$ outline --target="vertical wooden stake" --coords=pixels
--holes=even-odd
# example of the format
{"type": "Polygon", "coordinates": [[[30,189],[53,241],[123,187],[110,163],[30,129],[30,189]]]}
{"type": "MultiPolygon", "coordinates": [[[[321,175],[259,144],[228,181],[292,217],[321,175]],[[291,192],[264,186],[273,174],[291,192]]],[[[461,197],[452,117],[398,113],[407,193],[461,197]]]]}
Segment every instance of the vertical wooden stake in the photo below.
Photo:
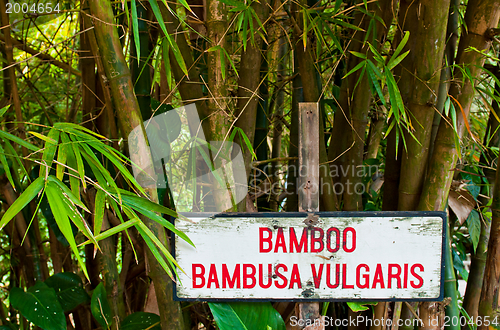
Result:
{"type": "MultiPolygon", "coordinates": [[[[319,130],[319,103],[299,103],[299,183],[298,181],[299,212],[319,212],[319,130]]],[[[296,306],[296,314],[299,319],[304,320],[303,324],[311,324],[300,328],[310,330],[324,330],[324,324],[320,314],[319,303],[315,302],[313,303],[298,303],[296,306]]]]}

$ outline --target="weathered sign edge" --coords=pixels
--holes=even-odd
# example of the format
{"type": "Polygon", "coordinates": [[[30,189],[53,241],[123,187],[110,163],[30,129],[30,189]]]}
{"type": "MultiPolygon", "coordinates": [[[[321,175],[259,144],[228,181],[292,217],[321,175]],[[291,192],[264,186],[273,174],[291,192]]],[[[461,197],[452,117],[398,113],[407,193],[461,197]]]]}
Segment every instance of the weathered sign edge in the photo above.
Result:
{"type": "MultiPolygon", "coordinates": [[[[368,302],[373,301],[391,302],[402,301],[416,302],[425,301],[442,301],[444,298],[444,276],[445,262],[444,258],[445,252],[446,234],[445,225],[447,225],[447,213],[443,211],[378,211],[348,212],[341,211],[337,212],[311,212],[322,217],[422,217],[440,217],[442,221],[441,265],[440,284],[440,295],[436,298],[408,298],[404,299],[398,298],[364,298],[342,299],[311,299],[307,298],[297,299],[286,299],[278,298],[274,299],[262,298],[217,298],[186,298],[178,297],[177,292],[177,283],[174,281],[173,290],[173,301],[192,301],[215,302],[281,302],[285,301],[294,302],[357,302],[364,301],[368,302]]],[[[305,218],[311,213],[303,212],[272,212],[252,213],[238,212],[224,213],[202,212],[182,212],[183,215],[189,218],[189,215],[217,218],[234,218],[243,217],[250,218],[281,217],[285,218],[290,217],[305,218]]],[[[171,254],[175,257],[175,234],[171,231],[171,254]]],[[[170,220],[175,227],[175,218],[172,217],[170,220]]]]}

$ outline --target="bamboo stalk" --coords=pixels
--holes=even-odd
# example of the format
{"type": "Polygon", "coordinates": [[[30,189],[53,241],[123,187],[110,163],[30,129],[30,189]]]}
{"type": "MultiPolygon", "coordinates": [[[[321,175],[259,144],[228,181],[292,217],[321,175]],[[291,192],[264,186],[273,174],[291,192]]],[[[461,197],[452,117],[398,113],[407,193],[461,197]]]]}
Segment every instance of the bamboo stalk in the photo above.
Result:
{"type": "MultiPolygon", "coordinates": [[[[455,144],[455,133],[459,138],[463,136],[474,96],[474,82],[463,76],[460,70],[453,73],[456,79],[450,89],[450,94],[455,104],[457,111],[457,132],[447,123],[452,121],[450,116],[447,121],[442,120],[439,127],[427,178],[424,184],[418,208],[420,210],[445,210],[450,187],[453,177],[453,170],[458,158],[458,154],[455,144]]],[[[468,3],[465,19],[468,29],[462,34],[457,55],[456,64],[467,66],[472,79],[477,78],[486,57],[480,53],[466,51],[472,47],[482,51],[488,51],[491,41],[484,36],[490,26],[497,26],[500,15],[500,4],[496,1],[481,1],[473,0],[468,3]]],[[[436,317],[436,311],[429,310],[425,311],[426,306],[421,312],[426,314],[428,320],[436,317]]],[[[452,299],[456,299],[456,291],[452,290],[444,294],[452,299]]],[[[454,276],[453,270],[445,274],[451,277],[444,279],[451,281],[454,276]]],[[[451,315],[458,315],[458,311],[452,306],[451,315]]],[[[427,329],[431,326],[427,324],[423,327],[427,329]]]]}
{"type": "Polygon", "coordinates": [[[425,175],[425,171],[428,160],[428,154],[437,96],[440,80],[440,73],[446,41],[446,29],[450,0],[438,1],[419,1],[419,4],[403,2],[400,9],[400,22],[404,22],[403,30],[411,32],[404,51],[408,49],[412,50],[401,63],[401,78],[398,84],[401,92],[401,96],[407,105],[412,122],[414,139],[410,134],[405,134],[406,147],[403,151],[400,176],[398,210],[414,210],[417,206],[425,175]],[[433,13],[431,16],[423,13],[433,13]]]}
{"type": "MultiPolygon", "coordinates": [[[[141,153],[136,155],[136,163],[141,168],[147,168],[147,164],[151,163],[151,157],[147,144],[145,132],[139,106],[133,90],[133,85],[130,73],[122,49],[116,28],[114,24],[114,19],[110,1],[90,0],[89,3],[91,12],[94,17],[94,29],[96,38],[102,58],[102,62],[110,87],[122,135],[126,138],[135,127],[142,127],[142,137],[137,137],[138,149],[141,153]]],[[[179,304],[172,301],[171,281],[149,249],[146,253],[150,269],[150,275],[155,286],[161,321],[162,329],[178,329],[183,327],[182,315],[179,304]]],[[[150,219],[143,218],[144,222],[155,235],[163,244],[167,243],[166,234],[163,227],[150,219]]],[[[151,200],[158,202],[156,189],[149,188],[145,189],[151,200]]]]}

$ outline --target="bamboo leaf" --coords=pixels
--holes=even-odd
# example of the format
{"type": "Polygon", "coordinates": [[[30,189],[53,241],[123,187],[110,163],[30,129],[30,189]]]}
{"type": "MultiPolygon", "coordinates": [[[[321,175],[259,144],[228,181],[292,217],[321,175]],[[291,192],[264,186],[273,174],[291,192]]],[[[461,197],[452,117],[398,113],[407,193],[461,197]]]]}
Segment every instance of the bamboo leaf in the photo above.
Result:
{"type": "Polygon", "coordinates": [[[360,53],[361,52],[352,51],[348,51],[355,56],[366,60],[367,59],[366,54],[360,53]]]}
{"type": "Polygon", "coordinates": [[[371,43],[368,43],[370,50],[373,54],[376,61],[382,65],[386,62],[385,61],[383,57],[371,43]]]}
{"type": "MultiPolygon", "coordinates": [[[[29,175],[27,172],[26,168],[25,168],[20,156],[17,153],[12,145],[8,140],[4,140],[5,144],[5,148],[7,152],[9,152],[12,158],[14,158],[14,159],[22,173],[29,181],[30,179],[29,175]]],[[[15,173],[16,170],[15,167],[13,172],[15,173]]]]}
{"type": "Polygon", "coordinates": [[[16,136],[6,132],[2,130],[0,130],[0,136],[1,138],[9,140],[22,146],[32,151],[36,152],[40,150],[41,149],[32,144],[16,136]]]}
{"type": "Polygon", "coordinates": [[[6,211],[1,219],[0,224],[0,230],[4,228],[4,226],[26,206],[34,198],[38,195],[43,188],[45,184],[44,177],[39,177],[29,185],[25,190],[14,202],[6,211]]]}
{"type": "Polygon", "coordinates": [[[66,144],[65,143],[61,143],[58,148],[58,152],[56,168],[56,176],[59,180],[63,180],[65,169],[64,165],[66,164],[68,152],[67,151],[70,147],[66,144]]]}
{"type": "Polygon", "coordinates": [[[406,31],[404,36],[402,40],[399,44],[398,46],[391,57],[391,58],[389,61],[389,63],[394,59],[398,57],[398,56],[401,52],[409,39],[410,33],[409,31],[406,31]]]}
{"type": "Polygon", "coordinates": [[[59,130],[52,127],[47,135],[47,139],[45,139],[46,142],[44,148],[42,158],[42,162],[43,166],[40,167],[39,176],[44,176],[49,173],[57,150],[57,145],[59,138],[59,130]]]}
{"type": "Polygon", "coordinates": [[[80,200],[80,180],[74,176],[79,175],[78,171],[78,167],[73,147],[69,138],[65,132],[61,132],[60,136],[62,143],[60,146],[60,148],[63,144],[66,148],[66,155],[67,159],[66,160],[68,168],[69,166],[68,173],[70,182],[70,186],[73,193],[80,200]]]}
{"type": "Polygon", "coordinates": [[[91,213],[83,202],[75,195],[73,193],[65,184],[56,177],[52,175],[47,176],[47,181],[55,183],[63,192],[68,199],[74,204],[78,206],[84,210],[89,213],[91,213]]]}
{"type": "MultiPolygon", "coordinates": [[[[164,256],[165,257],[173,271],[177,274],[175,267],[179,268],[182,272],[184,272],[173,257],[172,257],[170,253],[166,248],[160,241],[143,222],[139,222],[136,226],[141,235],[145,240],[149,239],[158,249],[162,253],[163,257],[159,255],[166,267],[164,256]]],[[[169,268],[168,276],[172,277],[172,273],[169,268]]],[[[151,248],[151,243],[147,246],[151,248]]]]}
{"type": "Polygon", "coordinates": [[[157,222],[166,228],[170,230],[183,239],[191,245],[194,246],[194,244],[187,236],[187,235],[180,231],[171,223],[165,219],[161,216],[154,212],[157,212],[177,217],[177,214],[173,211],[165,207],[158,204],[153,203],[146,199],[135,196],[127,195],[123,194],[122,197],[124,205],[126,205],[147,217],[157,222]]]}
{"type": "Polygon", "coordinates": [[[167,82],[169,89],[172,89],[172,75],[170,62],[169,53],[169,43],[164,40],[162,42],[162,54],[163,62],[165,70],[165,74],[167,78],[167,82]]]}
{"type": "Polygon", "coordinates": [[[0,145],[0,162],[3,167],[8,180],[14,190],[15,191],[16,191],[16,187],[13,179],[11,170],[9,167],[6,156],[5,157],[5,152],[1,144],[0,145]]]}
{"type": "MultiPolygon", "coordinates": [[[[120,232],[125,231],[129,228],[136,225],[141,220],[137,218],[138,219],[132,219],[122,223],[119,225],[113,227],[99,234],[94,236],[97,242],[107,238],[108,238],[120,232]]],[[[79,245],[86,245],[92,243],[90,242],[92,241],[88,240],[81,244],[79,245]]]]}
{"type": "Polygon", "coordinates": [[[85,264],[80,256],[72,230],[68,215],[63,200],[65,198],[61,191],[58,187],[54,182],[47,182],[46,185],[45,191],[49,205],[54,216],[54,218],[59,228],[64,236],[68,242],[79,264],[87,279],[89,279],[89,277],[85,264]]]}
{"type": "Polygon", "coordinates": [[[105,194],[102,190],[98,189],[96,194],[95,197],[95,202],[94,223],[94,236],[100,234],[105,210],[105,194]]]}
{"type": "MultiPolygon", "coordinates": [[[[165,36],[170,44],[171,48],[180,68],[184,74],[189,75],[183,58],[176,42],[172,38],[168,32],[160,10],[156,0],[149,0],[150,5],[153,12],[165,36]]],[[[170,8],[166,2],[163,2],[169,11],[175,16],[177,15],[173,12],[170,8]]],[[[185,2],[184,0],[180,0],[181,2],[185,2]]]]}
{"type": "Polygon", "coordinates": [[[78,174],[79,174],[81,183],[82,183],[84,191],[86,190],[85,170],[84,167],[79,145],[73,142],[72,147],[76,162],[78,174]]]}
{"type": "Polygon", "coordinates": [[[230,57],[230,56],[224,48],[222,48],[226,57],[227,57],[232,68],[236,75],[236,76],[240,76],[239,75],[234,63],[230,57]]]}
{"type": "Polygon", "coordinates": [[[45,136],[42,134],[32,131],[28,131],[28,133],[29,133],[44,141],[48,143],[55,144],[57,144],[57,141],[47,136],[45,136]]]}
{"type": "Polygon", "coordinates": [[[5,113],[10,107],[11,105],[9,104],[0,109],[0,117],[3,117],[5,113]]]}
{"type": "Polygon", "coordinates": [[[140,44],[139,37],[138,20],[136,2],[136,0],[131,0],[131,10],[132,20],[133,36],[136,49],[137,59],[137,63],[139,67],[140,60],[139,62],[140,56],[140,44]]]}
{"type": "Polygon", "coordinates": [[[252,159],[256,161],[257,157],[254,151],[252,144],[249,139],[245,133],[242,129],[238,127],[234,127],[234,129],[236,129],[242,138],[248,150],[251,154],[252,155],[252,159]]]}
{"type": "Polygon", "coordinates": [[[366,62],[362,61],[364,62],[361,62],[352,69],[343,77],[341,78],[344,79],[361,68],[365,66],[366,62]]]}
{"type": "Polygon", "coordinates": [[[391,60],[388,62],[387,67],[390,71],[391,70],[396,66],[408,55],[410,51],[408,49],[408,51],[404,53],[398,57],[393,60],[391,57],[391,60]]]}
{"type": "Polygon", "coordinates": [[[376,69],[371,61],[367,61],[368,64],[366,68],[367,68],[368,74],[372,85],[376,91],[383,105],[386,106],[386,104],[384,96],[381,87],[377,78],[377,72],[373,70],[376,69]]]}

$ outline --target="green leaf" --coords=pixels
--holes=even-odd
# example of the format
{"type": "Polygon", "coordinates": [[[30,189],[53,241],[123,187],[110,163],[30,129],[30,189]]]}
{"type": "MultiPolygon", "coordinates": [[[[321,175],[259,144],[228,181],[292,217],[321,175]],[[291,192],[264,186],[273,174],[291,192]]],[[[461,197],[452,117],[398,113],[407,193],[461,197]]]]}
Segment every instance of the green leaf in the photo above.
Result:
{"type": "MultiPolygon", "coordinates": [[[[39,176],[44,177],[48,172],[49,174],[54,159],[57,148],[57,144],[59,139],[59,130],[52,127],[47,135],[42,157],[42,166],[40,168],[39,176]]],[[[44,135],[39,135],[42,136],[44,135]]]]}
{"type": "Polygon", "coordinates": [[[382,89],[378,80],[377,77],[382,78],[378,75],[382,75],[371,61],[367,61],[368,64],[366,68],[372,85],[375,89],[378,95],[380,100],[385,107],[386,105],[385,98],[383,94],[382,89]]]}
{"type": "Polygon", "coordinates": [[[60,143],[62,144],[59,144],[57,160],[56,167],[56,176],[59,180],[63,180],[65,169],[65,167],[68,155],[68,150],[71,147],[64,143],[60,143]]]}
{"type": "Polygon", "coordinates": [[[0,145],[0,163],[3,167],[8,180],[12,186],[14,190],[16,190],[16,186],[12,176],[11,170],[10,170],[7,159],[5,155],[5,152],[1,144],[0,145]]]}
{"type": "Polygon", "coordinates": [[[396,59],[403,49],[407,42],[409,38],[410,32],[406,30],[405,35],[394,52],[389,61],[389,63],[395,59],[396,59]]]}
{"type": "MultiPolygon", "coordinates": [[[[95,235],[94,238],[98,241],[105,239],[129,228],[136,225],[141,220],[137,218],[138,219],[134,219],[124,222],[123,222],[119,225],[113,227],[103,232],[98,235],[95,235]]],[[[86,245],[91,243],[90,239],[80,244],[81,245],[86,245]]]]}
{"type": "Polygon", "coordinates": [[[103,328],[107,329],[111,326],[112,320],[112,314],[111,309],[109,303],[107,299],[107,294],[104,287],[102,281],[94,290],[91,299],[91,312],[94,317],[97,321],[103,328]]]}
{"type": "Polygon", "coordinates": [[[376,306],[377,302],[347,302],[347,304],[353,312],[356,312],[368,310],[370,305],[374,306],[375,304],[376,306]]]}
{"type": "Polygon", "coordinates": [[[240,128],[235,126],[234,129],[236,129],[242,138],[248,150],[251,154],[252,155],[252,159],[256,161],[257,157],[254,151],[252,144],[247,136],[243,130],[243,129],[240,128]]]}
{"type": "Polygon", "coordinates": [[[67,312],[75,308],[79,305],[87,302],[91,300],[89,296],[83,287],[82,279],[77,275],[71,272],[64,272],[62,273],[58,273],[50,277],[45,280],[45,284],[50,287],[54,289],[58,300],[62,308],[67,312]]]}
{"type": "Polygon", "coordinates": [[[53,182],[47,182],[45,190],[46,196],[55,220],[59,228],[69,244],[78,261],[79,264],[88,280],[89,276],[85,265],[79,253],[68,215],[66,211],[67,209],[64,200],[65,198],[58,186],[53,182]]]}
{"type": "Polygon", "coordinates": [[[62,132],[60,135],[62,143],[59,146],[60,150],[63,145],[66,152],[66,157],[67,157],[66,161],[68,168],[68,173],[70,182],[70,186],[73,193],[80,200],[80,180],[75,176],[77,175],[79,176],[77,163],[73,147],[69,138],[66,133],[62,132]]]}
{"type": "Polygon", "coordinates": [[[95,202],[94,223],[94,234],[95,236],[99,234],[100,234],[105,210],[105,194],[103,190],[99,189],[96,194],[95,197],[95,202]]]}
{"type": "MultiPolygon", "coordinates": [[[[151,252],[157,261],[164,270],[169,277],[173,279],[173,275],[171,269],[175,270],[173,265],[171,261],[169,261],[169,266],[165,261],[165,259],[158,249],[157,244],[153,243],[153,238],[156,238],[152,232],[140,221],[138,221],[135,227],[141,236],[144,240],[151,252]]],[[[124,211],[129,217],[133,217],[135,213],[132,211],[128,211],[124,209],[124,211]]],[[[134,216],[137,217],[137,215],[134,216]]]]}
{"type": "Polygon", "coordinates": [[[474,251],[475,251],[479,242],[480,235],[481,231],[481,220],[479,214],[476,210],[472,210],[468,217],[466,221],[469,232],[470,237],[473,244],[474,251]]]}
{"type": "Polygon", "coordinates": [[[135,0],[131,0],[131,14],[132,18],[133,36],[136,49],[137,63],[139,67],[140,61],[139,62],[140,57],[140,42],[139,37],[138,20],[136,2],[135,0]]]}
{"type": "Polygon", "coordinates": [[[468,278],[469,274],[467,270],[466,271],[465,266],[462,259],[461,259],[459,255],[455,249],[452,249],[453,261],[454,268],[455,268],[462,278],[463,279],[468,282],[468,278]]]}
{"type": "Polygon", "coordinates": [[[353,73],[360,69],[366,65],[366,63],[367,62],[363,61],[361,62],[352,69],[343,77],[341,78],[343,79],[347,77],[353,73]]]}
{"type": "Polygon", "coordinates": [[[0,109],[0,117],[4,116],[5,112],[9,109],[11,105],[9,104],[0,109]]]}
{"type": "Polygon", "coordinates": [[[1,138],[9,140],[18,144],[32,151],[36,152],[40,150],[41,149],[32,144],[18,137],[6,132],[2,130],[0,130],[0,136],[1,138]]]}
{"type": "Polygon", "coordinates": [[[135,312],[125,318],[121,323],[120,330],[161,330],[160,319],[159,315],[151,313],[143,312],[135,312]]]}
{"type": "MultiPolygon", "coordinates": [[[[188,73],[184,60],[176,43],[174,39],[169,34],[164,21],[160,10],[158,6],[157,0],[149,0],[150,5],[153,12],[165,36],[169,42],[175,57],[177,61],[179,66],[183,72],[186,76],[188,73]]],[[[163,3],[171,13],[176,17],[175,12],[172,11],[166,2],[163,3]]],[[[186,1],[180,0],[181,3],[186,1]]],[[[188,8],[190,10],[188,5],[187,9],[188,8]]]]}
{"type": "Polygon", "coordinates": [[[12,288],[10,295],[10,301],[13,307],[18,310],[26,319],[42,329],[59,330],[66,330],[66,321],[64,312],[58,300],[54,289],[49,287],[44,282],[37,282],[34,286],[30,287],[25,293],[22,289],[16,287],[12,288]]]}
{"type": "MultiPolygon", "coordinates": [[[[10,157],[14,158],[15,162],[20,170],[22,171],[22,175],[23,175],[29,179],[30,177],[22,161],[22,158],[18,155],[16,151],[12,145],[8,140],[4,140],[6,152],[8,152],[10,157]]],[[[14,174],[17,169],[15,168],[14,168],[13,169],[14,174]]]]}
{"type": "Polygon", "coordinates": [[[84,191],[86,190],[85,171],[82,158],[80,149],[78,144],[73,142],[72,146],[73,152],[75,157],[77,169],[78,175],[79,173],[80,180],[79,180],[82,184],[84,191]]]}
{"type": "Polygon", "coordinates": [[[71,202],[72,203],[78,206],[84,210],[89,213],[91,213],[83,202],[75,196],[71,190],[61,181],[56,177],[50,174],[46,180],[54,183],[62,190],[65,195],[71,202]]]}
{"type": "Polygon", "coordinates": [[[233,303],[208,303],[218,327],[221,330],[265,330],[269,329],[278,330],[285,330],[286,328],[285,324],[281,316],[272,306],[269,302],[260,303],[242,302],[235,302],[233,303]]]}
{"type": "Polygon", "coordinates": [[[165,74],[167,78],[167,83],[170,90],[172,90],[173,83],[172,79],[171,64],[170,65],[169,49],[170,47],[168,42],[164,39],[162,41],[162,58],[165,70],[165,74]]]}
{"type": "Polygon", "coordinates": [[[0,222],[0,230],[15,216],[32,200],[33,200],[43,188],[45,183],[43,177],[39,177],[29,185],[26,189],[15,201],[7,210],[3,216],[0,222]]]}
{"type": "Polygon", "coordinates": [[[391,70],[396,66],[408,55],[410,51],[407,51],[398,57],[394,59],[392,57],[391,60],[388,62],[387,67],[390,71],[391,70]]]}

